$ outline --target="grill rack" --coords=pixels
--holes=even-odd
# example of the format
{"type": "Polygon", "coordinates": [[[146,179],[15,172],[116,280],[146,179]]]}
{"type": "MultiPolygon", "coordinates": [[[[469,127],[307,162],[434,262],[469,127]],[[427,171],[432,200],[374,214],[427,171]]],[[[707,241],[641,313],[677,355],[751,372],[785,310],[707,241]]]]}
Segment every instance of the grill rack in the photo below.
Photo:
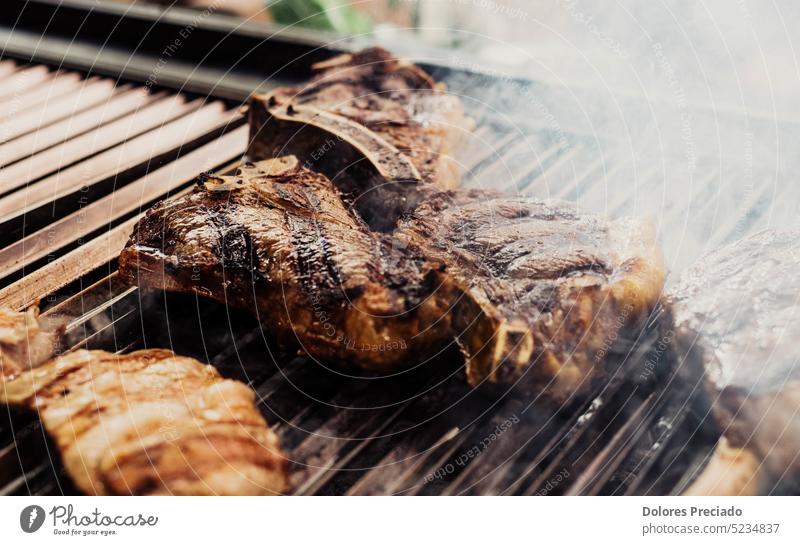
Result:
{"type": "MultiPolygon", "coordinates": [[[[247,138],[237,114],[220,107],[212,119],[224,122],[229,131],[219,139],[203,125],[201,145],[174,160],[62,217],[0,251],[0,263],[4,276],[27,272],[0,292],[0,300],[21,306],[55,291],[45,302],[45,314],[73,317],[66,331],[72,347],[100,348],[120,352],[143,347],[162,346],[211,362],[227,375],[247,382],[256,390],[261,406],[294,464],[291,487],[296,494],[382,494],[535,493],[562,486],[558,493],[629,492],[616,469],[639,449],[639,466],[650,469],[656,464],[648,425],[657,417],[683,419],[686,411],[664,411],[676,395],[644,394],[620,382],[582,406],[574,403],[558,411],[511,391],[501,397],[465,387],[455,356],[436,363],[443,371],[431,377],[428,369],[396,379],[348,379],[305,360],[277,354],[257,324],[218,305],[191,297],[167,294],[147,294],[120,285],[113,270],[113,260],[145,203],[186,185],[209,164],[221,165],[242,154],[247,138]],[[30,272],[20,267],[45,253],[34,241],[50,240],[49,253],[63,248],[66,254],[30,272]],[[511,418],[518,421],[466,464],[463,459],[490,436],[492,429],[511,418]],[[85,233],[99,233],[96,238],[71,250],[73,242],[85,233]],[[186,308],[196,307],[197,320],[187,324],[186,308]],[[88,287],[86,280],[111,273],[88,287]],[[622,418],[620,411],[630,412],[631,418],[622,418]],[[89,251],[96,242],[100,253],[89,251]],[[170,320],[170,310],[181,318],[170,320]],[[99,222],[86,224],[86,216],[99,222]]],[[[5,478],[0,484],[2,493],[60,494],[74,492],[40,426],[30,415],[12,414],[3,429],[0,467],[5,478]]],[[[474,154],[468,169],[477,180],[494,175],[492,155],[502,156],[519,147],[502,138],[497,152],[474,154]]],[[[493,137],[484,128],[475,135],[478,142],[493,137]]],[[[182,103],[174,94],[153,99],[182,103]]],[[[639,485],[654,487],[653,479],[639,478],[639,485]]],[[[68,198],[72,193],[58,192],[53,202],[68,198]]],[[[39,181],[16,191],[25,191],[43,182],[39,181]]],[[[652,489],[663,493],[663,485],[652,489]]]]}
{"type": "MultiPolygon", "coordinates": [[[[0,101],[21,103],[0,146],[0,302],[21,308],[40,299],[45,313],[70,317],[67,348],[86,347],[122,352],[143,347],[167,347],[215,365],[224,375],[247,382],[256,390],[262,410],[291,458],[293,494],[679,494],[706,460],[716,440],[705,403],[694,382],[679,374],[662,376],[657,386],[625,380],[614,381],[583,403],[574,402],[557,409],[512,390],[501,394],[466,387],[455,356],[434,362],[437,367],[393,378],[345,377],[306,360],[278,352],[257,322],[219,305],[185,295],[144,293],[118,283],[114,259],[140,214],[152,201],[182,192],[203,171],[232,169],[244,151],[247,135],[237,105],[254,79],[240,78],[217,93],[186,76],[175,76],[156,90],[144,90],[142,73],[108,79],[75,58],[47,66],[27,57],[24,40],[11,53],[27,62],[0,61],[0,101]],[[36,118],[37,102],[61,113],[36,118]],[[200,97],[170,88],[204,90],[200,97]],[[498,427],[509,421],[513,423],[497,435],[498,427]]],[[[639,195],[663,176],[657,166],[627,177],[632,165],[620,149],[578,132],[557,133],[533,119],[522,128],[503,125],[488,108],[469,111],[479,126],[463,155],[470,184],[495,187],[498,179],[510,180],[502,189],[538,196],[564,198],[615,216],[629,211],[639,195]],[[637,191],[623,185],[633,178],[637,191]]],[[[0,426],[0,494],[75,494],[39,422],[32,415],[9,411],[0,426]]],[[[728,241],[764,225],[769,211],[757,205],[764,195],[754,194],[737,215],[711,229],[714,245],[728,241]]],[[[717,183],[736,184],[737,178],[711,168],[703,173],[689,203],[702,211],[713,206],[717,183]]],[[[633,353],[618,356],[634,366],[646,359],[660,333],[656,316],[633,353]]],[[[673,198],[659,217],[663,234],[691,215],[673,198]]],[[[314,61],[315,44],[294,42],[283,54],[314,61]]],[[[455,92],[464,78],[447,67],[427,66],[439,79],[453,76],[455,92]]],[[[282,85],[303,76],[304,64],[268,82],[282,85]]],[[[782,196],[793,194],[791,186],[778,184],[782,196]]],[[[82,6],[76,1],[63,3],[75,10],[82,6]]],[[[148,24],[163,31],[152,17],[148,24]]],[[[52,7],[53,1],[31,2],[52,7]]]]}

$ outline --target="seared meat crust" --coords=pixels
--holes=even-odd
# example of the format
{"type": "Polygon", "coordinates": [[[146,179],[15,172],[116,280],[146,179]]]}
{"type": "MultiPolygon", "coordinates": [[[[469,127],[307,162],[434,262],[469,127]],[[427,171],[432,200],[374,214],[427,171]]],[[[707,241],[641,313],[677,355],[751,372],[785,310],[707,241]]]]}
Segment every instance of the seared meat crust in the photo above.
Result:
{"type": "Polygon", "coordinates": [[[705,386],[709,394],[715,419],[726,442],[731,448],[744,450],[754,455],[765,475],[760,479],[751,474],[747,479],[759,483],[763,492],[770,493],[777,480],[794,493],[800,490],[800,423],[798,415],[800,404],[800,368],[796,340],[800,335],[800,279],[795,271],[800,254],[800,232],[767,230],[709,253],[682,275],[668,297],[675,309],[677,350],[680,357],[699,356],[705,370],[705,386]]]}
{"type": "Polygon", "coordinates": [[[380,372],[420,361],[438,352],[449,340],[440,330],[449,331],[449,284],[440,285],[439,273],[422,256],[393,244],[389,237],[371,232],[327,178],[302,168],[293,156],[244,166],[236,176],[205,179],[190,196],[157,204],[136,227],[132,238],[120,257],[120,275],[134,285],[170,290],[195,292],[255,314],[285,345],[296,346],[323,362],[349,363],[380,372]]]}

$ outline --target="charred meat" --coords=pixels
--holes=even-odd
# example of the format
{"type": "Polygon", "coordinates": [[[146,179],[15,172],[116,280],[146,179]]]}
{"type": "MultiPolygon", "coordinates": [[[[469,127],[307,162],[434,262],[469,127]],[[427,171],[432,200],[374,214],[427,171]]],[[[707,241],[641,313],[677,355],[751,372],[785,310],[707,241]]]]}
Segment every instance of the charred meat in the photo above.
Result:
{"type": "MultiPolygon", "coordinates": [[[[800,335],[800,281],[796,273],[796,265],[800,257],[800,232],[764,231],[709,254],[684,274],[670,295],[674,305],[680,354],[698,354],[705,369],[705,380],[715,419],[723,438],[716,457],[734,460],[726,468],[729,473],[717,480],[707,476],[702,480],[703,490],[696,486],[694,493],[774,493],[776,482],[795,494],[800,488],[800,359],[795,342],[800,335]]],[[[720,473],[712,462],[709,475],[720,473]]]]}
{"type": "Polygon", "coordinates": [[[188,197],[157,203],[137,225],[130,241],[120,256],[120,274],[131,284],[166,290],[195,292],[255,314],[283,344],[296,347],[323,362],[351,363],[375,371],[383,371],[422,361],[438,352],[448,340],[441,332],[449,330],[449,285],[440,286],[440,274],[423,256],[396,245],[386,235],[372,232],[344,201],[330,179],[303,168],[295,157],[287,157],[243,166],[237,175],[204,179],[188,197]]]}
{"type": "Polygon", "coordinates": [[[372,48],[357,53],[341,55],[314,66],[317,75],[301,86],[280,88],[265,96],[254,96],[249,111],[251,133],[248,154],[253,161],[295,154],[308,169],[327,175],[346,195],[358,195],[356,206],[368,224],[377,229],[386,229],[410,206],[414,205],[414,187],[418,184],[432,184],[442,188],[453,188],[459,184],[460,172],[453,155],[467,132],[472,131],[472,121],[465,116],[459,98],[446,93],[444,84],[435,82],[431,76],[415,65],[396,58],[382,48],[372,48]]]}
{"type": "MultiPolygon", "coordinates": [[[[4,359],[0,397],[5,403],[37,410],[45,428],[59,449],[65,468],[77,487],[87,494],[261,495],[282,493],[287,485],[287,467],[276,436],[269,428],[255,405],[254,392],[244,384],[222,378],[212,367],[166,350],[151,349],[120,355],[99,351],[80,350],[54,358],[11,376],[5,367],[10,360],[4,359]]],[[[9,319],[16,315],[23,324],[30,320],[27,314],[4,311],[9,319]]]]}
{"type": "Polygon", "coordinates": [[[605,356],[614,341],[626,337],[657,301],[664,278],[652,231],[634,222],[609,223],[597,217],[578,214],[567,206],[479,191],[444,191],[425,187],[423,203],[388,233],[371,230],[326,177],[303,168],[293,156],[246,166],[238,175],[204,180],[190,196],[157,204],[137,226],[120,259],[120,273],[128,282],[145,287],[199,293],[254,313],[278,337],[326,363],[353,363],[369,370],[383,372],[424,362],[455,341],[468,359],[468,378],[473,385],[485,380],[508,383],[528,374],[555,399],[587,392],[593,380],[602,377],[605,356]]]}

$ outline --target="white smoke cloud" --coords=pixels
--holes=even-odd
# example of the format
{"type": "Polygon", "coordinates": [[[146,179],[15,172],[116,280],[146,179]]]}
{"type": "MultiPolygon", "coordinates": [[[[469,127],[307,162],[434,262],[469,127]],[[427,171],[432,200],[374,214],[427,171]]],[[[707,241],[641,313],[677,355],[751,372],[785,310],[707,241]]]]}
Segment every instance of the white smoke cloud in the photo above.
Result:
{"type": "MultiPolygon", "coordinates": [[[[505,9],[483,9],[476,4],[443,0],[428,0],[450,8],[438,10],[439,19],[419,22],[449,29],[451,49],[434,48],[421,52],[420,42],[389,33],[370,38],[407,54],[483,69],[500,76],[492,85],[476,88],[470,80],[451,82],[451,89],[474,99],[472,108],[485,99],[498,108],[492,114],[517,125],[520,133],[530,133],[528,126],[554,127],[577,138],[581,145],[564,148],[575,152],[566,164],[568,176],[549,174],[531,190],[537,197],[568,197],[587,210],[616,215],[649,215],[657,219],[671,269],[678,272],[708,250],[762,228],[795,226],[800,215],[800,192],[792,189],[799,164],[794,148],[800,129],[800,63],[797,58],[800,5],[790,0],[756,2],[749,0],[679,0],[594,2],[586,0],[504,0],[505,9]],[[531,92],[522,92],[508,81],[512,74],[537,81],[531,92]],[[592,163],[601,166],[583,179],[579,173],[592,163]],[[525,17],[509,15],[524,10],[525,17]]],[[[538,161],[548,145],[533,139],[527,161],[538,161]]]]}

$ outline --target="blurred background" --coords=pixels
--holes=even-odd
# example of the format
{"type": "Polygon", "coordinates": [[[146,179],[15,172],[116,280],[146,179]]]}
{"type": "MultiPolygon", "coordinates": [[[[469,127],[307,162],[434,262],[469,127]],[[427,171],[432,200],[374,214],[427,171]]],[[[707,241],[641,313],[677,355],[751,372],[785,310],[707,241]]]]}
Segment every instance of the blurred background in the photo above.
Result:
{"type": "Polygon", "coordinates": [[[188,8],[228,14],[245,20],[317,29],[420,54],[421,48],[436,50],[457,50],[474,63],[523,75],[595,85],[598,76],[614,87],[648,88],[655,84],[664,86],[664,56],[689,98],[731,102],[754,101],[748,106],[766,108],[786,104],[800,90],[797,57],[798,36],[790,30],[800,19],[800,3],[790,0],[756,2],[749,0],[710,0],[698,3],[691,0],[594,2],[583,0],[115,0],[120,2],[156,5],[161,9],[188,8]],[[781,74],[780,86],[769,89],[769,74],[781,74]],[[665,47],[663,57],[653,50],[654,43],[665,47]],[[709,91],[726,95],[709,97],[709,91]]]}

